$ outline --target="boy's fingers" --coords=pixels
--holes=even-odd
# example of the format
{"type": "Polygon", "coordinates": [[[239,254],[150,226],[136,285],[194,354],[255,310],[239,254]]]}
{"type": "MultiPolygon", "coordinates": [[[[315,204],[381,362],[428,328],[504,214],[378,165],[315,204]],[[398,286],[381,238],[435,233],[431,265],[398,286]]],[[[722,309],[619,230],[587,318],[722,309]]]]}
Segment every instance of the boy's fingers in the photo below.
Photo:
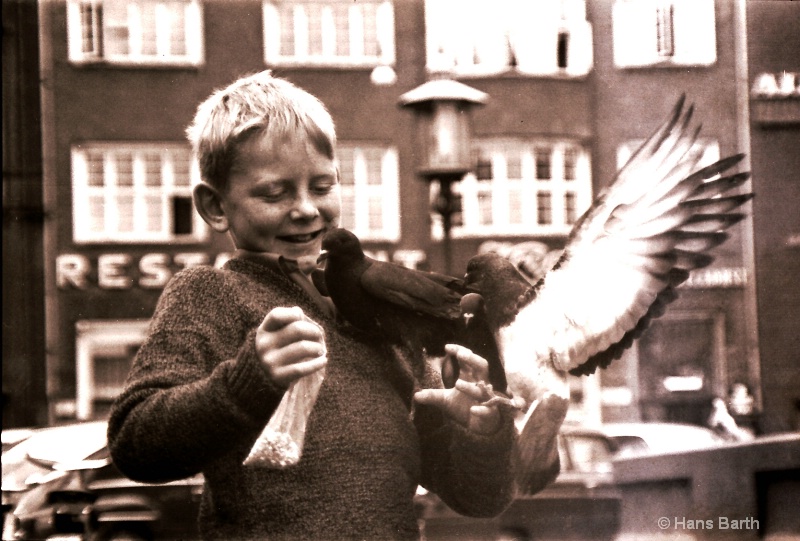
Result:
{"type": "Polygon", "coordinates": [[[488,376],[488,362],[481,357],[475,354],[468,348],[455,344],[446,344],[445,349],[446,353],[456,359],[458,363],[460,372],[460,377],[469,381],[478,381],[485,380],[488,376]]]}
{"type": "Polygon", "coordinates": [[[274,332],[295,321],[299,321],[304,319],[304,313],[300,307],[277,307],[270,311],[261,323],[260,328],[265,331],[270,332],[274,332]]]}
{"type": "Polygon", "coordinates": [[[435,406],[440,408],[445,405],[447,400],[445,392],[443,390],[431,389],[423,389],[414,394],[414,400],[420,404],[435,406]]]}
{"type": "Polygon", "coordinates": [[[486,385],[480,385],[474,382],[471,382],[460,379],[455,383],[455,389],[466,395],[470,398],[478,402],[482,402],[487,399],[487,394],[486,385]]]}
{"type": "Polygon", "coordinates": [[[274,379],[279,382],[291,382],[322,369],[327,363],[327,358],[323,356],[310,360],[286,365],[276,369],[274,379]]]}
{"type": "Polygon", "coordinates": [[[281,348],[279,355],[280,358],[279,365],[287,365],[300,363],[308,360],[320,358],[325,356],[325,348],[319,342],[309,341],[297,341],[288,344],[281,348]]]}
{"type": "Polygon", "coordinates": [[[478,405],[471,407],[468,428],[476,432],[489,434],[496,430],[500,422],[498,417],[498,413],[495,408],[478,405]]]}

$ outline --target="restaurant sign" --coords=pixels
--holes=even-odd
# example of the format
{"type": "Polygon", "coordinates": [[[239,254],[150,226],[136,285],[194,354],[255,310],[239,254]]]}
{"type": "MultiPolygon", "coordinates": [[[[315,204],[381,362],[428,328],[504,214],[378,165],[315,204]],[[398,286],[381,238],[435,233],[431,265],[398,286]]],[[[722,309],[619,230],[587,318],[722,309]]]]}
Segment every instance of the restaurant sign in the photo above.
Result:
{"type": "MultiPolygon", "coordinates": [[[[216,267],[221,267],[233,254],[225,252],[213,254],[202,252],[184,252],[172,254],[158,252],[145,254],[138,258],[131,253],[103,253],[94,258],[81,254],[61,254],[56,258],[55,273],[57,288],[64,290],[86,290],[92,287],[109,290],[124,290],[137,287],[144,289],[163,289],[174,274],[182,269],[200,265],[212,264],[216,267]]],[[[416,268],[426,260],[426,253],[421,250],[396,250],[391,254],[385,250],[367,253],[376,259],[389,260],[410,268],[416,268]]]]}

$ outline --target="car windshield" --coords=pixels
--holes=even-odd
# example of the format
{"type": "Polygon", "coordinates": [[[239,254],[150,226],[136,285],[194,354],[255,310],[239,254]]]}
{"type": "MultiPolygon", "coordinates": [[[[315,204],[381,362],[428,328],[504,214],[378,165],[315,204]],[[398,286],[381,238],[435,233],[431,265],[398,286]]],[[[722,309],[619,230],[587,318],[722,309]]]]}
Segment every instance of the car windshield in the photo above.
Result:
{"type": "Polygon", "coordinates": [[[577,434],[570,434],[564,436],[568,446],[569,458],[569,469],[576,472],[587,473],[608,473],[612,471],[612,453],[607,442],[602,438],[589,435],[577,434]]]}

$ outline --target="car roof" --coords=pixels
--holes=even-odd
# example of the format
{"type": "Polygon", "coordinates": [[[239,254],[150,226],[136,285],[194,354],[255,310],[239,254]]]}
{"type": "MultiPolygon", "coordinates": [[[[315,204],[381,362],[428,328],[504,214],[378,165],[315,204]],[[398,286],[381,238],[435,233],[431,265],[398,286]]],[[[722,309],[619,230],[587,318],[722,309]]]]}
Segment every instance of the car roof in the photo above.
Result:
{"type": "Polygon", "coordinates": [[[607,423],[602,426],[602,431],[612,438],[616,439],[621,443],[624,438],[637,438],[644,442],[651,452],[668,452],[698,449],[713,447],[725,443],[724,439],[708,428],[696,425],[678,423],[656,422],[623,422],[619,423],[607,423]]]}
{"type": "Polygon", "coordinates": [[[84,459],[102,449],[106,444],[107,421],[90,421],[35,429],[31,435],[4,453],[2,457],[2,464],[12,464],[29,457],[43,462],[62,463],[76,462],[84,459]]]}

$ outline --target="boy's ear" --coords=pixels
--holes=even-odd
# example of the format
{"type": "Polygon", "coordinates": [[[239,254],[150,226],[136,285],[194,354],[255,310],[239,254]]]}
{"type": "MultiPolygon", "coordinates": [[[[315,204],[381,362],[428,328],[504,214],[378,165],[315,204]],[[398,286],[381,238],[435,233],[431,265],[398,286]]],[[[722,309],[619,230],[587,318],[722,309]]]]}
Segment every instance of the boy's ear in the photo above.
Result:
{"type": "Polygon", "coordinates": [[[219,233],[224,233],[228,230],[229,224],[223,208],[220,195],[217,189],[204,182],[201,182],[193,188],[193,198],[194,204],[198,212],[205,222],[215,231],[219,233]]]}

